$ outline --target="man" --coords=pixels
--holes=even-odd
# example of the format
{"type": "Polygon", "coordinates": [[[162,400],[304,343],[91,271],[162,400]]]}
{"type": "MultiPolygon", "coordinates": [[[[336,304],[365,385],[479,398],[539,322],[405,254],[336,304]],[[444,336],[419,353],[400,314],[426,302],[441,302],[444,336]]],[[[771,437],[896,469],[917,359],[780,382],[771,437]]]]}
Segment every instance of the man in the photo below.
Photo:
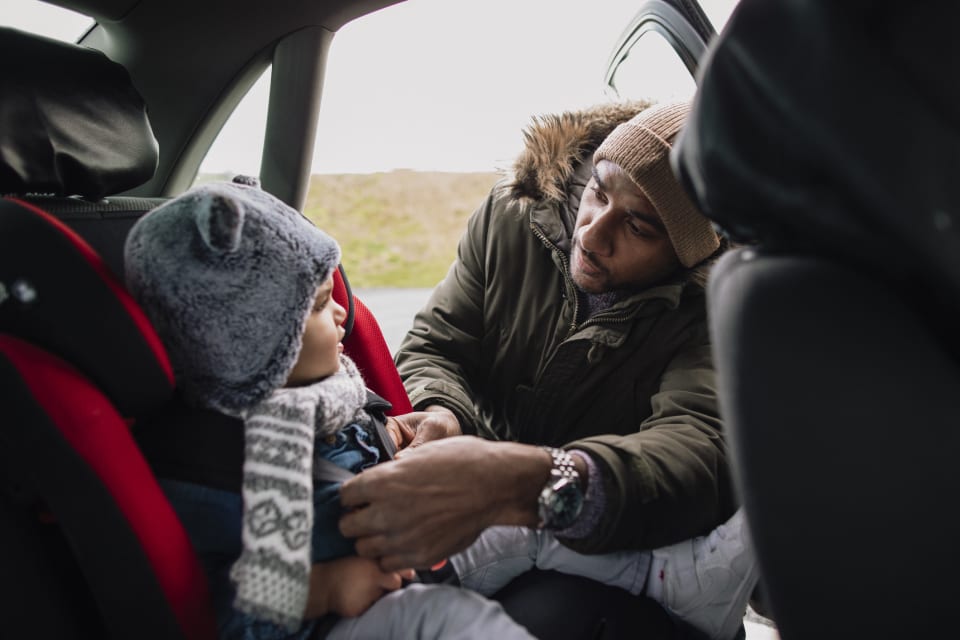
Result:
{"type": "Polygon", "coordinates": [[[342,487],[343,505],[357,508],[341,520],[343,534],[356,537],[359,554],[379,558],[383,569],[428,565],[468,546],[487,526],[505,524],[547,528],[571,549],[590,554],[629,549],[653,549],[703,535],[733,514],[735,504],[718,414],[703,291],[707,269],[724,244],[681,189],[668,165],[670,148],[690,108],[686,103],[640,109],[643,105],[615,105],[539,120],[526,135],[527,145],[510,180],[498,184],[470,220],[451,270],[422,310],[396,356],[397,365],[417,412],[399,421],[409,448],[399,461],[368,470],[342,487]]]}

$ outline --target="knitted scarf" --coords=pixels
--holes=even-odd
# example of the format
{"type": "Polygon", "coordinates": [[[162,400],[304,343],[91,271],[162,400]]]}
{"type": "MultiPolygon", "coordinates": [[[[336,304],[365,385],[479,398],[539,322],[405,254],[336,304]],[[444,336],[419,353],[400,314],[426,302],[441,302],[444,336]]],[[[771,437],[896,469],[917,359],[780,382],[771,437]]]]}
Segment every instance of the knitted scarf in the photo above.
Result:
{"type": "Polygon", "coordinates": [[[312,489],[313,446],[315,438],[334,434],[349,424],[369,420],[363,409],[366,399],[366,388],[354,362],[342,355],[339,372],[309,386],[279,389],[244,415],[245,447],[242,494],[243,500],[242,551],[229,574],[238,587],[234,606],[240,611],[284,626],[294,632],[301,624],[307,602],[311,564],[310,545],[313,516],[312,489]]]}

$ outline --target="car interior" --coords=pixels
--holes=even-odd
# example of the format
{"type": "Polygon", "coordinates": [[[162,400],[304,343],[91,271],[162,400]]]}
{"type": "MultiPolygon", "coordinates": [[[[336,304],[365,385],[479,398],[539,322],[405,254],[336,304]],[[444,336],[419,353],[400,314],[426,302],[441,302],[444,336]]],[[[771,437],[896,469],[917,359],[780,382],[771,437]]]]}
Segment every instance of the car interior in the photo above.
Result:
{"type": "MultiPolygon", "coordinates": [[[[932,69],[960,57],[949,29],[957,10],[942,5],[921,20],[913,13],[842,5],[744,0],[719,36],[696,0],[646,0],[613,49],[605,80],[615,97],[627,86],[635,48],[648,32],[663,38],[699,85],[693,120],[678,146],[674,167],[709,218],[741,246],[716,266],[708,295],[722,405],[735,458],[737,489],[744,501],[762,570],[763,608],[783,638],[921,637],[946,629],[957,527],[945,513],[958,491],[951,463],[958,439],[949,428],[959,383],[954,325],[960,268],[954,238],[959,197],[953,174],[960,166],[958,90],[932,69]],[[820,47],[804,47],[811,33],[826,34],[820,47]],[[792,46],[806,57],[775,55],[792,46]]],[[[164,422],[147,420],[175,400],[172,370],[157,336],[122,284],[124,237],[139,216],[191,186],[206,152],[242,98],[266,69],[271,82],[260,179],[263,188],[299,210],[305,202],[327,56],[336,31],[351,21],[395,3],[381,0],[273,1],[48,0],[93,18],[93,26],[74,44],[0,26],[0,311],[0,397],[12,412],[0,430],[0,538],[16,593],[0,605],[5,627],[40,638],[214,638],[215,632],[203,575],[181,525],[158,487],[143,444],[165,439],[164,422]],[[225,14],[232,15],[230,30],[219,28],[225,14]]],[[[375,317],[356,295],[341,268],[333,297],[349,308],[347,350],[395,414],[412,410],[375,317]]]]}

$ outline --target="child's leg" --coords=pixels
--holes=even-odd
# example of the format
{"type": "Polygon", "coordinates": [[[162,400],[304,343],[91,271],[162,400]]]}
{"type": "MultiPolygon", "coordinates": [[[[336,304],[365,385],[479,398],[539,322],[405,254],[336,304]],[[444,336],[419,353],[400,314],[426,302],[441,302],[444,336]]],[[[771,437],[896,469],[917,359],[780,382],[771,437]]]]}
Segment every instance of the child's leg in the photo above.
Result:
{"type": "Polygon", "coordinates": [[[707,535],[653,550],[650,574],[644,594],[659,603],[676,618],[714,640],[732,640],[740,630],[749,598],[759,579],[759,571],[742,507],[725,523],[719,526],[707,535]]]}
{"type": "Polygon", "coordinates": [[[562,545],[548,532],[521,527],[496,526],[488,529],[468,548],[450,558],[460,580],[461,585],[485,595],[496,593],[517,576],[535,567],[544,570],[553,570],[585,577],[638,594],[642,592],[648,573],[650,554],[646,552],[623,552],[589,556],[577,553],[562,545]]]}
{"type": "Polygon", "coordinates": [[[485,530],[472,545],[463,551],[450,557],[449,561],[453,566],[459,579],[461,586],[486,596],[494,594],[516,577],[526,572],[535,566],[539,543],[536,531],[522,527],[504,526],[495,526],[485,530]]]}
{"type": "Polygon", "coordinates": [[[384,640],[425,640],[439,638],[446,640],[473,640],[477,638],[495,638],[499,640],[533,640],[533,636],[506,614],[501,605],[470,591],[445,585],[412,584],[404,588],[387,594],[361,616],[339,620],[326,637],[331,640],[343,640],[376,638],[384,640]]]}
{"type": "Polygon", "coordinates": [[[659,603],[678,619],[714,640],[730,640],[739,631],[749,598],[759,578],[759,571],[753,552],[742,509],[708,535],[650,551],[619,552],[600,555],[582,555],[562,545],[550,533],[519,527],[492,527],[484,532],[470,548],[450,558],[463,586],[487,595],[495,593],[517,576],[534,567],[587,577],[605,584],[622,588],[636,595],[643,594],[659,603]]]}

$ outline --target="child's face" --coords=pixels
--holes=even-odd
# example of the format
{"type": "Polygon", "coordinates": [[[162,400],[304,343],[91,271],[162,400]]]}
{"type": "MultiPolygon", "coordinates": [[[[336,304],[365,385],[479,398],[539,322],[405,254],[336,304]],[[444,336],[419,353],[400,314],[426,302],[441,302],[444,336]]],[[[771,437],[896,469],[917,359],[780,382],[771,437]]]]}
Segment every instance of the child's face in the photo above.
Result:
{"type": "Polygon", "coordinates": [[[287,380],[287,386],[294,386],[308,384],[336,373],[339,368],[339,356],[343,348],[341,342],[345,332],[342,326],[347,314],[345,309],[332,299],[333,282],[332,274],[318,289],[314,305],[307,320],[302,339],[302,346],[297,360],[287,380]]]}

